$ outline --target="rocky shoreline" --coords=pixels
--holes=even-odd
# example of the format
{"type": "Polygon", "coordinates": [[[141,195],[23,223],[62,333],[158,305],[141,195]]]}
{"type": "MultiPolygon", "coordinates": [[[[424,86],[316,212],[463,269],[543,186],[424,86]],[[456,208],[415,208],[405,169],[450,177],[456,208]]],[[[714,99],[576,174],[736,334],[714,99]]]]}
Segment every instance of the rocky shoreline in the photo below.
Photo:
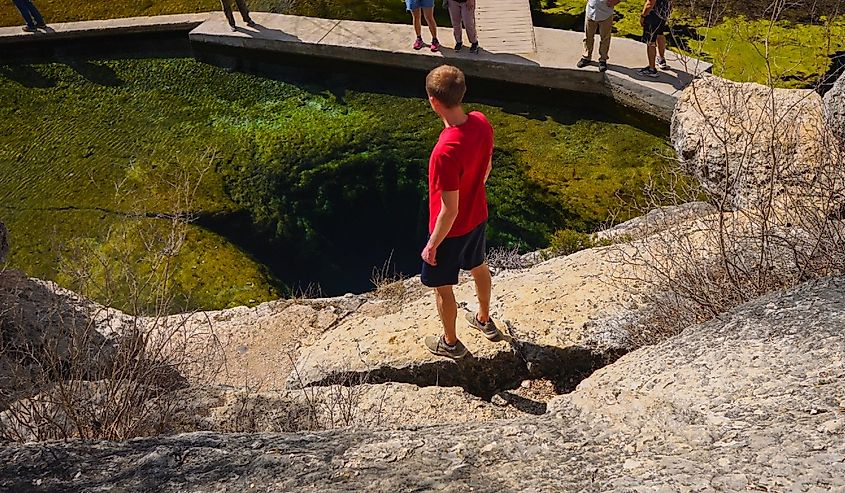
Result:
{"type": "MultiPolygon", "coordinates": [[[[92,303],[52,284],[0,271],[1,291],[10,310],[0,310],[0,327],[5,331],[4,348],[37,348],[33,341],[59,341],[66,353],[90,355],[91,375],[111,366],[123,351],[120,336],[145,327],[176,327],[193,338],[179,349],[189,352],[215,341],[225,358],[225,372],[181,374],[171,388],[137,407],[152,421],[135,425],[139,438],[126,441],[41,441],[40,429],[21,425],[20,416],[34,407],[68,423],[80,418],[56,410],[55,387],[21,389],[21,376],[61,383],[63,375],[43,374],[10,352],[0,352],[0,388],[5,396],[0,431],[17,430],[18,442],[0,445],[0,491],[591,491],[845,491],[845,279],[834,261],[829,268],[835,274],[805,282],[799,269],[806,244],[786,241],[817,233],[799,216],[811,207],[833,239],[841,238],[841,177],[826,174],[845,165],[840,140],[845,123],[835,106],[845,99],[843,78],[824,99],[799,90],[771,100],[759,86],[735,84],[709,77],[696,81],[680,100],[673,122],[673,141],[683,164],[714,200],[662,208],[596,235],[610,244],[544,260],[533,254],[523,269],[502,270],[494,279],[493,313],[507,330],[507,341],[493,343],[468,331],[459,332],[473,356],[457,362],[435,358],[424,350],[419,339],[440,329],[433,298],[412,278],[371,294],[309,300],[278,300],[257,306],[156,318],[136,318],[92,303]],[[691,323],[675,334],[648,334],[663,293],[644,255],[681,253],[689,245],[704,265],[724,254],[707,239],[713,231],[750,233],[736,247],[756,252],[760,203],[772,207],[777,236],[796,258],[773,264],[793,286],[755,297],[701,323],[691,323]],[[799,110],[796,126],[749,133],[741,121],[753,118],[765,128],[771,114],[787,118],[799,110]],[[97,329],[94,339],[75,336],[62,324],[76,317],[97,329]],[[834,191],[823,205],[812,192],[821,188],[834,191]],[[39,306],[59,307],[46,318],[39,306]],[[739,120],[733,102],[745,100],[739,120]]],[[[89,399],[100,399],[109,382],[85,381],[78,386],[89,399]]],[[[455,291],[464,308],[472,312],[473,287],[465,278],[455,291]]],[[[818,241],[825,249],[842,247],[818,241]]],[[[712,282],[704,276],[691,282],[712,282]]]]}

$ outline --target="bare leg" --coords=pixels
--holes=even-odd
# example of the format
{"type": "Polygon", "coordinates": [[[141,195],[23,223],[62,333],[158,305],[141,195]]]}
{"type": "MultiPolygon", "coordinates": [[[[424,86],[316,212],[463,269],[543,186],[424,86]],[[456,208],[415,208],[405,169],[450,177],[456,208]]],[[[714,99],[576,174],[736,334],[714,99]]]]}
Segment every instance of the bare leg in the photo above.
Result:
{"type": "Polygon", "coordinates": [[[452,288],[452,286],[443,286],[434,288],[436,297],[438,311],[444,328],[444,339],[447,344],[454,345],[458,340],[456,332],[457,305],[452,288]]]}
{"type": "Polygon", "coordinates": [[[649,68],[657,70],[655,65],[656,61],[656,57],[657,47],[652,43],[647,44],[647,49],[649,68]]]}
{"type": "Polygon", "coordinates": [[[476,318],[483,323],[487,323],[490,318],[489,312],[492,288],[492,278],[486,262],[471,270],[472,275],[476,286],[476,293],[479,304],[479,311],[476,318]]]}
{"type": "Polygon", "coordinates": [[[412,11],[412,16],[414,28],[417,37],[421,37],[421,23],[422,13],[420,9],[416,9],[412,11]]]}
{"type": "Polygon", "coordinates": [[[657,35],[657,50],[659,54],[660,58],[665,59],[665,53],[667,41],[665,35],[657,35]]]}
{"type": "Polygon", "coordinates": [[[436,23],[433,12],[433,8],[423,8],[422,10],[426,20],[427,25],[431,34],[432,38],[437,38],[437,28],[436,23]]]}

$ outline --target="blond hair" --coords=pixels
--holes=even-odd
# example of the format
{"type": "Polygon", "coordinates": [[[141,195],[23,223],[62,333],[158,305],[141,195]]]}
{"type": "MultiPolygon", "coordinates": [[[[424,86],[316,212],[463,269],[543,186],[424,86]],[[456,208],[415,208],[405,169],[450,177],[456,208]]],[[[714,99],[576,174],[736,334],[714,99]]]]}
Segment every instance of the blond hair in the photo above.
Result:
{"type": "Polygon", "coordinates": [[[460,105],[466,92],[466,88],[465,77],[462,71],[456,67],[449,65],[442,65],[429,72],[426,78],[426,89],[428,96],[436,99],[445,106],[450,108],[460,105]]]}

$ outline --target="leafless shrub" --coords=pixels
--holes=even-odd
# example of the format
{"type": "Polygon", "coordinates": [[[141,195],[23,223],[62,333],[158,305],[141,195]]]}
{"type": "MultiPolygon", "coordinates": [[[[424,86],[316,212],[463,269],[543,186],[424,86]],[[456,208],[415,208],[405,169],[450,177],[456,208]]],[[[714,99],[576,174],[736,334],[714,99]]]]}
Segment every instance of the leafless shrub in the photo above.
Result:
{"type": "Polygon", "coordinates": [[[179,403],[167,397],[179,387],[212,379],[222,366],[222,352],[210,321],[197,314],[170,315],[180,307],[172,289],[175,259],[183,244],[191,216],[193,198],[203,173],[180,166],[164,183],[173,201],[170,212],[138,226],[139,218],[151,216],[145,213],[129,214],[109,230],[103,243],[82,242],[70,246],[62,261],[63,273],[81,296],[43,282],[27,279],[20,274],[0,273],[0,295],[4,308],[0,318],[0,366],[0,410],[0,439],[22,441],[77,438],[118,440],[156,434],[165,429],[173,410],[179,403]],[[102,300],[123,300],[134,312],[130,316],[87,300],[94,294],[102,300]],[[11,376],[11,382],[3,380],[3,374],[11,376]]]}
{"type": "Polygon", "coordinates": [[[375,289],[375,294],[378,298],[388,300],[399,301],[403,300],[407,291],[405,283],[405,276],[396,271],[395,264],[392,263],[393,252],[392,252],[381,268],[374,268],[370,279],[375,289]]]}
{"type": "Polygon", "coordinates": [[[351,426],[364,422],[377,427],[382,419],[382,413],[385,396],[380,399],[378,407],[374,410],[363,410],[362,401],[366,387],[370,380],[370,372],[334,372],[335,377],[331,381],[323,382],[321,386],[307,386],[294,363],[292,375],[301,391],[309,414],[313,419],[312,423],[315,429],[330,429],[351,426]]]}
{"type": "MultiPolygon", "coordinates": [[[[700,176],[703,184],[691,185],[674,169],[668,179],[684,186],[646,189],[643,211],[665,204],[706,199],[716,212],[679,223],[670,217],[654,216],[653,235],[615,250],[621,262],[630,267],[618,281],[641,286],[652,314],[631,331],[640,344],[654,343],[695,323],[700,323],[759,296],[815,278],[845,273],[845,229],[840,212],[845,201],[845,165],[821,118],[804,120],[796,126],[794,116],[798,104],[783,103],[782,96],[769,87],[766,101],[738,98],[727,84],[706,98],[697,98],[694,85],[691,102],[704,117],[705,127],[701,133],[709,136],[709,145],[721,153],[703,153],[710,170],[720,169],[719,178],[700,176]]],[[[699,158],[685,155],[687,165],[699,158]]]]}
{"type": "Polygon", "coordinates": [[[509,248],[503,246],[491,248],[487,253],[486,260],[491,270],[495,274],[505,270],[517,270],[531,267],[532,262],[523,256],[520,252],[518,247],[509,248]]]}

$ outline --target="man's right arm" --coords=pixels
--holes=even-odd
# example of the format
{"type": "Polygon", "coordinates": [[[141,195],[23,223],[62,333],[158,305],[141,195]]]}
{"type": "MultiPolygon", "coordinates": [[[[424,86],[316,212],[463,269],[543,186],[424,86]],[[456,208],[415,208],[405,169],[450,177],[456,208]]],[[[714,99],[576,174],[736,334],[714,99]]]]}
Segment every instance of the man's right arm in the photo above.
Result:
{"type": "Polygon", "coordinates": [[[656,4],[656,0],[646,0],[642,13],[641,17],[646,17],[652,10],[656,4]]]}
{"type": "Polygon", "coordinates": [[[491,157],[486,170],[484,179],[484,183],[486,184],[492,169],[492,155],[491,157]]]}

